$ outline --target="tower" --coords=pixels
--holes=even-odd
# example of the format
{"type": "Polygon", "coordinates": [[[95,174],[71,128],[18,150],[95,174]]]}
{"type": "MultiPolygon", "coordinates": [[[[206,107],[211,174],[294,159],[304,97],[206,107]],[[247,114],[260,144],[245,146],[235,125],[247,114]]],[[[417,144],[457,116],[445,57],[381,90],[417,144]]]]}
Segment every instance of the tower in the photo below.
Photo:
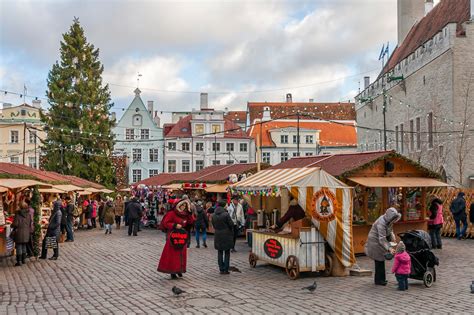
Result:
{"type": "Polygon", "coordinates": [[[404,40],[415,23],[423,18],[425,14],[425,0],[397,0],[398,27],[398,45],[399,47],[404,40]]]}

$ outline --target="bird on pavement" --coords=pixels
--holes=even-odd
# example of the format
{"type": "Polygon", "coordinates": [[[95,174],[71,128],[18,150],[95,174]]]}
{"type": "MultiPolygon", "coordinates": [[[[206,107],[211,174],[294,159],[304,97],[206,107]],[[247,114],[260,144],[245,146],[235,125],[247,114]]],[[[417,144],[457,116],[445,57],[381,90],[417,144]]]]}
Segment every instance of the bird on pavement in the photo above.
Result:
{"type": "Polygon", "coordinates": [[[317,286],[317,284],[315,280],[314,283],[312,285],[305,287],[302,288],[302,290],[307,290],[312,293],[313,292],[316,290],[317,286]]]}
{"type": "Polygon", "coordinates": [[[179,288],[175,286],[173,286],[172,291],[175,296],[179,296],[181,294],[186,292],[184,291],[179,288]]]}
{"type": "Polygon", "coordinates": [[[234,266],[230,266],[229,269],[230,271],[235,272],[241,273],[241,272],[238,268],[234,266]]]}

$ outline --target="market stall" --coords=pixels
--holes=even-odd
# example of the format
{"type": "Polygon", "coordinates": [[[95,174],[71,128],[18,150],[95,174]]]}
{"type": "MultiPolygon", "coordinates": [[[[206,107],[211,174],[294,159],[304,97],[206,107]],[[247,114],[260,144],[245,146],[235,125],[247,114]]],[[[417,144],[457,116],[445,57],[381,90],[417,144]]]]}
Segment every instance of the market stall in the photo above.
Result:
{"type": "Polygon", "coordinates": [[[290,169],[270,169],[262,171],[240,182],[230,186],[231,192],[243,195],[250,195],[253,206],[260,209],[258,213],[259,218],[251,231],[252,243],[252,250],[249,256],[250,265],[254,267],[259,260],[285,268],[288,275],[292,280],[299,277],[300,272],[311,271],[323,271],[327,274],[332,274],[335,264],[344,268],[351,267],[355,262],[352,238],[352,225],[351,188],[319,168],[292,168],[290,169]],[[305,211],[306,218],[290,224],[291,230],[286,229],[278,233],[272,232],[268,226],[275,223],[288,209],[288,199],[291,194],[305,211]]]}

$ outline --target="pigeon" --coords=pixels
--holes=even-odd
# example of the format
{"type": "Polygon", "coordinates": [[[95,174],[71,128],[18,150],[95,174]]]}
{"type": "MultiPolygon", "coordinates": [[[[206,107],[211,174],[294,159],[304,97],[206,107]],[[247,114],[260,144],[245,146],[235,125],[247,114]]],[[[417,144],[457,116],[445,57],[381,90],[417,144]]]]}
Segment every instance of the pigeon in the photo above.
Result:
{"type": "Polygon", "coordinates": [[[179,288],[175,286],[173,286],[172,291],[175,296],[179,296],[181,294],[186,292],[184,291],[179,288]]]}
{"type": "Polygon", "coordinates": [[[312,293],[313,292],[316,290],[317,286],[317,284],[315,280],[314,283],[311,285],[307,287],[303,287],[302,290],[307,290],[312,293]]]}
{"type": "Polygon", "coordinates": [[[241,272],[238,268],[234,266],[230,266],[229,269],[230,271],[235,272],[241,273],[241,272]]]}

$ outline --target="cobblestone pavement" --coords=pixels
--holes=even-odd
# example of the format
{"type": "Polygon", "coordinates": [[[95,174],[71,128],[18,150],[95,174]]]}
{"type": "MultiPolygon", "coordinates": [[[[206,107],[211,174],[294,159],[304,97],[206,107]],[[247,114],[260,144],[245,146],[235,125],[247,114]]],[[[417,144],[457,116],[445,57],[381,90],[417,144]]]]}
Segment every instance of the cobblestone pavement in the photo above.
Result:
{"type": "MultiPolygon", "coordinates": [[[[259,263],[254,270],[248,266],[248,248],[243,240],[239,240],[238,252],[231,255],[231,265],[238,267],[242,272],[229,275],[219,275],[217,271],[216,255],[211,236],[209,249],[190,249],[188,259],[188,271],[181,280],[169,280],[167,275],[156,273],[156,267],[164,242],[164,233],[145,229],[136,237],[128,237],[123,229],[114,231],[112,235],[103,235],[102,231],[78,231],[75,243],[61,244],[59,261],[33,261],[22,267],[13,267],[13,259],[0,260],[0,274],[1,296],[0,314],[51,313],[84,313],[97,314],[102,313],[125,314],[137,313],[184,314],[210,313],[233,314],[356,313],[474,313],[474,295],[470,293],[470,284],[474,277],[474,240],[457,241],[445,238],[443,250],[437,250],[442,265],[438,269],[438,281],[430,288],[425,288],[421,281],[410,280],[410,289],[406,293],[395,290],[396,281],[393,275],[389,275],[389,285],[385,287],[374,287],[371,277],[315,277],[307,274],[295,281],[289,280],[281,268],[259,263]],[[311,284],[314,279],[318,282],[318,289],[312,294],[302,291],[301,287],[311,284]],[[174,297],[170,292],[174,284],[187,292],[181,297],[174,297]]],[[[365,257],[358,257],[359,265],[372,268],[371,262],[365,257]]]]}

